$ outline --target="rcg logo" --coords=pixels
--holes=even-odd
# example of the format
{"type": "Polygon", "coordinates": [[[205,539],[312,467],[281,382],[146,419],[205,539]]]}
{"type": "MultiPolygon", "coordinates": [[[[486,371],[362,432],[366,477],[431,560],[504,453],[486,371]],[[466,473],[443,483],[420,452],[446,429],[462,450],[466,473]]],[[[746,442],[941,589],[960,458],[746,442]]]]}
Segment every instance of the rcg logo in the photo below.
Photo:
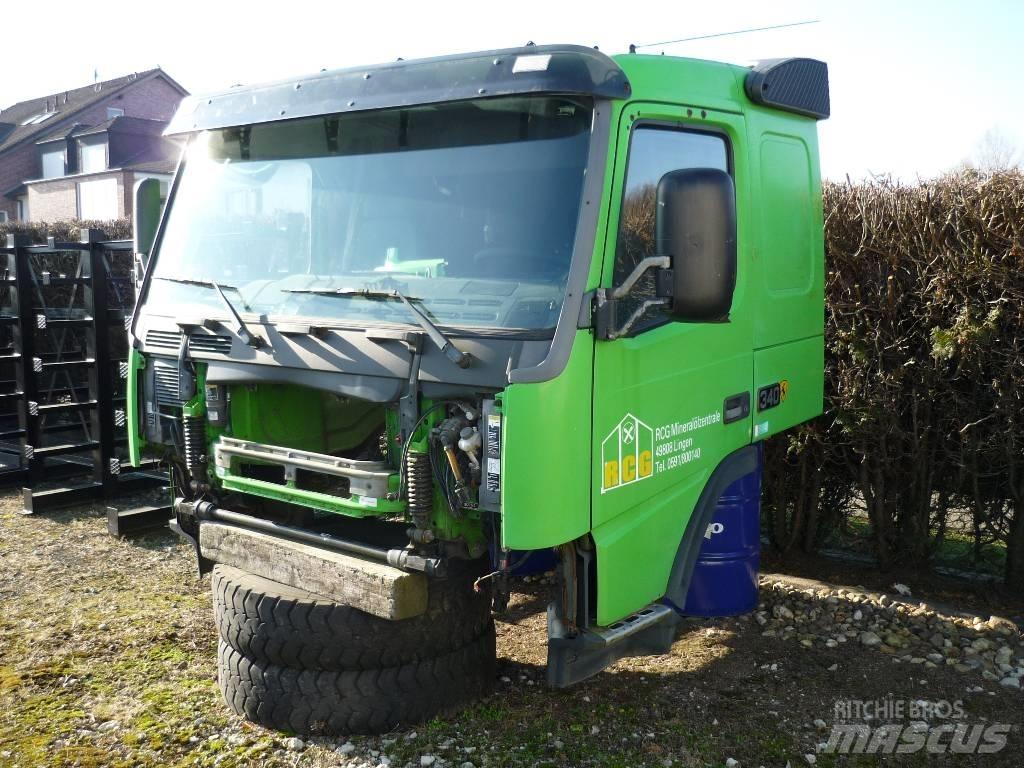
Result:
{"type": "Polygon", "coordinates": [[[604,493],[612,489],[652,477],[654,473],[654,430],[631,414],[627,414],[617,425],[605,439],[602,444],[602,477],[601,492],[604,493]]]}

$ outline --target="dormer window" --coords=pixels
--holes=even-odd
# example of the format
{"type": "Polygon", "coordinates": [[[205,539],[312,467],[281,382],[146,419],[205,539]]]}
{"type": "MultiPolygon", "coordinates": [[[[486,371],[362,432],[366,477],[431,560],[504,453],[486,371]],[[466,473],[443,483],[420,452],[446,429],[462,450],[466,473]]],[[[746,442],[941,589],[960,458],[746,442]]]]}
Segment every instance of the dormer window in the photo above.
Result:
{"type": "Polygon", "coordinates": [[[47,179],[61,177],[66,174],[66,162],[65,149],[62,147],[46,150],[41,153],[42,165],[42,178],[47,179]]]}
{"type": "Polygon", "coordinates": [[[102,171],[107,169],[107,141],[102,141],[95,143],[81,143],[80,148],[80,173],[92,173],[102,171]]]}
{"type": "Polygon", "coordinates": [[[34,115],[21,122],[21,126],[32,125],[36,125],[40,124],[56,114],[58,114],[54,111],[48,111],[34,115]]]}

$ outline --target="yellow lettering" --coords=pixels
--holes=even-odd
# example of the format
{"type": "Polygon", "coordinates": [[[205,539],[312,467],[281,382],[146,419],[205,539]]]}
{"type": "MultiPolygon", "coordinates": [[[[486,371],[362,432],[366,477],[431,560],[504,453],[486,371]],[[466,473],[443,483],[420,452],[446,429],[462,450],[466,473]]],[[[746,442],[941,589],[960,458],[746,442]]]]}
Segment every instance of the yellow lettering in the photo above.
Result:
{"type": "Polygon", "coordinates": [[[630,482],[636,479],[636,457],[631,454],[623,457],[623,464],[622,468],[623,482],[630,482]]]}
{"type": "Polygon", "coordinates": [[[653,472],[653,464],[651,451],[641,451],[639,458],[639,474],[641,478],[649,477],[653,472]]]}
{"type": "Polygon", "coordinates": [[[619,473],[618,462],[615,460],[610,460],[605,463],[604,468],[604,488],[606,489],[614,487],[619,484],[619,473]]]}

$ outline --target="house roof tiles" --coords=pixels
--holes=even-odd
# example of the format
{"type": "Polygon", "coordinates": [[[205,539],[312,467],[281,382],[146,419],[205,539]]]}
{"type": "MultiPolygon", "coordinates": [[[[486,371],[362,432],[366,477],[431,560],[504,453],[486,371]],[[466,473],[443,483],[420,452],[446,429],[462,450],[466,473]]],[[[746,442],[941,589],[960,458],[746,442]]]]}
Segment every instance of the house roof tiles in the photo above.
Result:
{"type": "Polygon", "coordinates": [[[60,138],[59,132],[67,129],[63,127],[53,128],[55,122],[62,121],[95,104],[135,82],[150,78],[158,73],[180,89],[178,85],[161,70],[157,68],[62,92],[20,102],[0,110],[0,154],[28,139],[38,139],[55,134],[54,138],[60,138]],[[54,114],[44,118],[49,112],[54,114]]]}

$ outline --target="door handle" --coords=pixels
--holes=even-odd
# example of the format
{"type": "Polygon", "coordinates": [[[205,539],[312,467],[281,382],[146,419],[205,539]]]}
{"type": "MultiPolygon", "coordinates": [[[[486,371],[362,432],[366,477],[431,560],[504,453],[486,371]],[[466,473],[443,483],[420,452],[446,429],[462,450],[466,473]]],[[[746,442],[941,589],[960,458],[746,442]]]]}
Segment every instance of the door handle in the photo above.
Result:
{"type": "Polygon", "coordinates": [[[723,414],[723,422],[726,424],[740,420],[748,416],[750,412],[750,392],[744,392],[726,398],[724,403],[723,414]]]}

